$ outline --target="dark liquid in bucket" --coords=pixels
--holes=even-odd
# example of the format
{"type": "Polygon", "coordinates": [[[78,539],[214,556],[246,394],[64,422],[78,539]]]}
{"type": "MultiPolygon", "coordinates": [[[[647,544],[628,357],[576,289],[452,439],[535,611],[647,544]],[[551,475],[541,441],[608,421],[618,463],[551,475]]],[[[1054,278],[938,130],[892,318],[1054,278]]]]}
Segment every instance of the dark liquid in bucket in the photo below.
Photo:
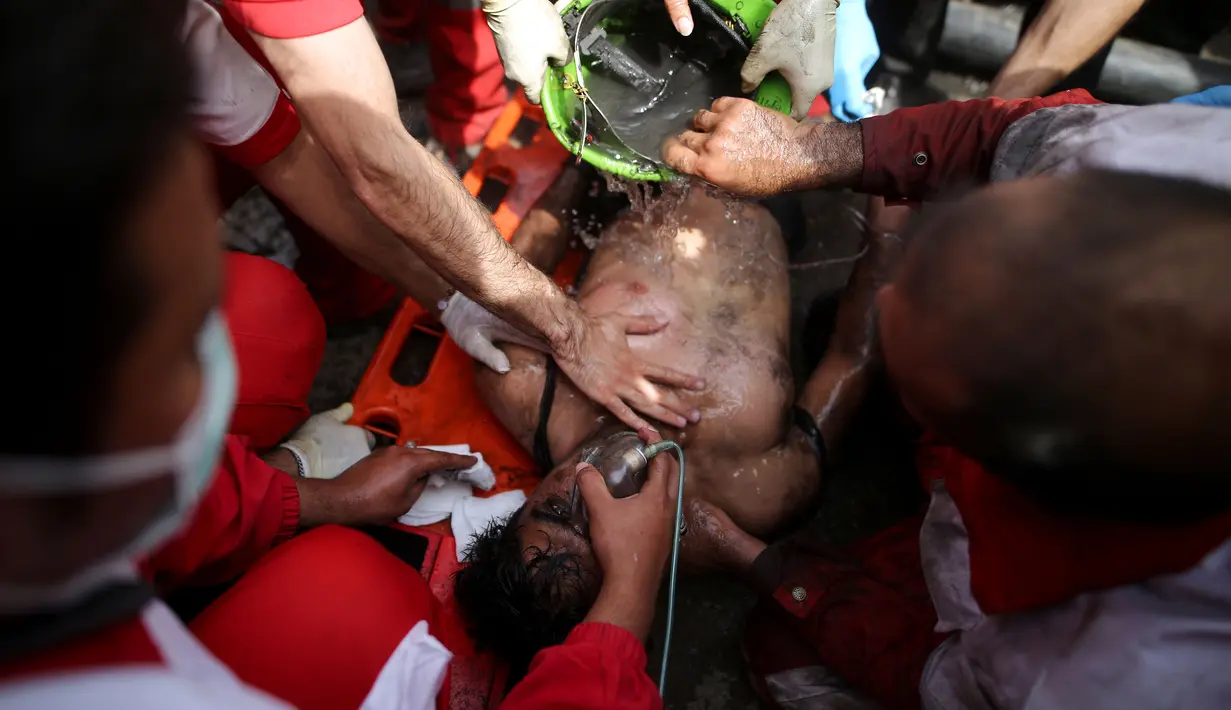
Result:
{"type": "Polygon", "coordinates": [[[692,36],[682,37],[676,32],[660,1],[640,6],[638,0],[606,0],[600,14],[595,6],[596,20],[587,20],[581,29],[584,37],[601,19],[642,7],[625,32],[610,28],[609,37],[628,57],[654,77],[665,80],[662,89],[652,94],[642,92],[594,65],[585,83],[591,98],[606,119],[612,133],[631,150],[650,160],[661,163],[661,145],[665,139],[692,127],[692,118],[698,110],[709,108],[715,99],[725,96],[742,96],[739,73],[746,54],[726,38],[723,30],[713,26],[699,13],[693,12],[698,25],[692,36]]]}

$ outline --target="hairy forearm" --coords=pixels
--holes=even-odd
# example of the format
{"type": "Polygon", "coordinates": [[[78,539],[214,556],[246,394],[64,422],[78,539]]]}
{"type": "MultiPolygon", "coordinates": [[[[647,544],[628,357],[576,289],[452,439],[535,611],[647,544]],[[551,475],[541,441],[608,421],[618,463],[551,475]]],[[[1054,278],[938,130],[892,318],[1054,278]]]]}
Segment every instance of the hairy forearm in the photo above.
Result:
{"type": "Polygon", "coordinates": [[[1144,0],[1048,0],[1043,10],[1022,38],[1016,50],[989,87],[989,95],[1007,99],[1039,96],[1073,72],[1116,35],[1123,26],[1143,5],[1144,0]]]}
{"type": "Polygon", "coordinates": [[[862,131],[858,122],[848,123],[832,123],[802,124],[799,130],[799,161],[789,190],[800,190],[830,188],[858,188],[861,183],[864,163],[862,131]]]}
{"type": "Polygon", "coordinates": [[[429,311],[449,294],[449,286],[395,234],[377,219],[355,196],[321,145],[305,127],[288,148],[269,162],[253,169],[254,176],[264,188],[282,200],[306,223],[353,261],[396,286],[429,311]]]}
{"type": "Polygon", "coordinates": [[[448,282],[485,307],[528,332],[541,335],[554,345],[569,342],[580,319],[578,308],[546,277],[519,257],[496,231],[487,213],[443,164],[428,154],[403,128],[388,70],[367,24],[362,20],[317,36],[285,40],[256,38],[287,87],[304,120],[331,157],[355,196],[389,229],[448,282]]]}
{"type": "Polygon", "coordinates": [[[551,344],[569,340],[577,308],[548,277],[525,260],[499,235],[486,211],[441,163],[426,153],[408,136],[403,137],[409,144],[401,153],[410,163],[400,167],[396,163],[364,162],[352,184],[361,200],[391,228],[405,238],[421,256],[458,290],[524,331],[541,335],[551,344]]]}
{"type": "Polygon", "coordinates": [[[903,251],[903,243],[899,235],[910,215],[906,207],[886,207],[880,198],[869,198],[868,221],[863,251],[848,282],[840,303],[832,337],[826,354],[801,393],[798,404],[814,415],[824,440],[832,444],[840,438],[863,400],[869,378],[877,364],[875,298],[878,290],[889,281],[903,251]]]}

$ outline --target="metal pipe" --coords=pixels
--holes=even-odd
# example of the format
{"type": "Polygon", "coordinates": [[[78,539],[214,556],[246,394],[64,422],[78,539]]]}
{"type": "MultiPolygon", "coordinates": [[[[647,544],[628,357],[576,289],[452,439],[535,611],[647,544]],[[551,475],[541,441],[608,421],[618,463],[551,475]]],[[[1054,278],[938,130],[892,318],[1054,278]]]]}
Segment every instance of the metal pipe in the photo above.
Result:
{"type": "MultiPolygon", "coordinates": [[[[1231,64],[1209,60],[1162,47],[1124,38],[1116,38],[1095,90],[1102,96],[1129,103],[1155,103],[1222,84],[1231,84],[1231,64]]],[[[949,4],[938,50],[941,54],[975,70],[991,73],[998,71],[1015,49],[1024,12],[1017,6],[997,7],[981,5],[961,0],[952,0],[949,4]]]]}

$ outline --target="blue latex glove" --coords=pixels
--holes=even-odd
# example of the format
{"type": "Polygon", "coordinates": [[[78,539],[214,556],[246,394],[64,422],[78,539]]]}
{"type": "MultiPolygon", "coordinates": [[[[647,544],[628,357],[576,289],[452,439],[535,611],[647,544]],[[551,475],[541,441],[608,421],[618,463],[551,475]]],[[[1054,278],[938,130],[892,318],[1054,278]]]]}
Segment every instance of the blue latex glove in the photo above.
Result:
{"type": "Polygon", "coordinates": [[[837,10],[834,79],[829,94],[833,115],[840,120],[848,122],[857,120],[873,113],[876,107],[864,100],[867,88],[864,82],[868,73],[880,56],[879,48],[874,29],[867,13],[865,0],[842,0],[837,10]]]}
{"type": "MultiPolygon", "coordinates": [[[[1231,85],[1221,85],[1196,93],[1172,99],[1172,103],[1183,103],[1196,105],[1231,108],[1231,85]]],[[[839,34],[841,31],[839,23],[839,34]]]]}

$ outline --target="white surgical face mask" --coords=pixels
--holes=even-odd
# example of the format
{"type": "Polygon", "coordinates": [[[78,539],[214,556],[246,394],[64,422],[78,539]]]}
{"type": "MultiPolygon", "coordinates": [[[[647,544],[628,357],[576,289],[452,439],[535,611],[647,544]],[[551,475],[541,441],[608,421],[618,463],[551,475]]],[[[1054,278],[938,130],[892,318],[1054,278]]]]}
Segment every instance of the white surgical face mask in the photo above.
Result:
{"type": "Polygon", "coordinates": [[[73,458],[0,456],[0,496],[32,499],[70,494],[86,494],[107,491],[173,473],[176,494],[173,503],[145,526],[140,534],[118,550],[52,585],[26,586],[0,582],[0,613],[26,611],[72,603],[107,584],[136,578],[136,561],[162,544],[181,527],[212,478],[236,398],[237,374],[233,351],[226,324],[218,311],[209,314],[198,335],[197,350],[203,373],[201,391],[193,411],[170,445],[92,457],[73,458]]]}

